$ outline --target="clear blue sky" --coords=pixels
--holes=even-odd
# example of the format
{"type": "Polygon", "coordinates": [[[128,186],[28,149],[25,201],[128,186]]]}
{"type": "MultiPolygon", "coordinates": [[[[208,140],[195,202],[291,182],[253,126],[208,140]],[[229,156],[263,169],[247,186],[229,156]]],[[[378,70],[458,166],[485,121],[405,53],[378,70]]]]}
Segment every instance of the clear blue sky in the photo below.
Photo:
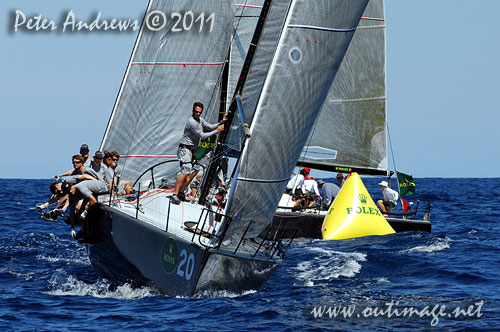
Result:
{"type": "MultiPolygon", "coordinates": [[[[500,11],[500,0],[467,1],[457,0],[386,0],[387,30],[387,74],[389,126],[397,168],[418,177],[500,177],[500,106],[497,100],[500,95],[500,41],[497,15],[500,11]]],[[[87,143],[93,152],[99,146],[136,38],[136,33],[89,32],[83,33],[54,32],[12,32],[12,11],[18,9],[29,17],[39,14],[58,23],[68,10],[74,10],[77,19],[88,21],[91,14],[101,10],[103,18],[128,18],[141,20],[147,0],[124,1],[112,0],[103,1],[1,0],[0,5],[0,90],[0,140],[2,147],[0,158],[0,178],[46,178],[71,168],[71,155],[78,153],[81,143],[87,143]]]]}

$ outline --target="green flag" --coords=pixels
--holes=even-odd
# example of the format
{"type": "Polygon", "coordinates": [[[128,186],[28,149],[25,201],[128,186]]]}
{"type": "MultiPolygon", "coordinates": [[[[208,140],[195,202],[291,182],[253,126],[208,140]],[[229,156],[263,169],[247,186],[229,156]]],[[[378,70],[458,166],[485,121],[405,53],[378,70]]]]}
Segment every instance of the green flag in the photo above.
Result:
{"type": "Polygon", "coordinates": [[[396,172],[399,185],[400,193],[401,196],[414,194],[415,192],[416,185],[415,184],[412,176],[404,173],[396,172]]]}
{"type": "Polygon", "coordinates": [[[209,137],[206,139],[200,140],[200,141],[199,145],[195,154],[196,159],[199,160],[202,158],[214,148],[216,139],[217,138],[217,134],[212,135],[214,136],[209,137]]]}

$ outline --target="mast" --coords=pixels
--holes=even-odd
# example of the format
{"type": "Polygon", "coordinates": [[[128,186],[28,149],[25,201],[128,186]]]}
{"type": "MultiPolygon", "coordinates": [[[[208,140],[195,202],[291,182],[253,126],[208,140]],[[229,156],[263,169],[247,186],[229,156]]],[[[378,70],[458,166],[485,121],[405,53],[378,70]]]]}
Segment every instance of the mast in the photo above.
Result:
{"type": "Polygon", "coordinates": [[[272,0],[266,0],[263,6],[251,43],[245,59],[245,61],[233,95],[233,100],[229,108],[225,125],[223,131],[219,133],[215,148],[204,178],[198,204],[202,205],[206,203],[206,199],[209,192],[211,183],[215,176],[220,164],[220,160],[219,156],[222,154],[229,130],[235,114],[237,110],[237,106],[235,101],[235,97],[241,94],[247,78],[249,71],[262,31],[272,0]]]}

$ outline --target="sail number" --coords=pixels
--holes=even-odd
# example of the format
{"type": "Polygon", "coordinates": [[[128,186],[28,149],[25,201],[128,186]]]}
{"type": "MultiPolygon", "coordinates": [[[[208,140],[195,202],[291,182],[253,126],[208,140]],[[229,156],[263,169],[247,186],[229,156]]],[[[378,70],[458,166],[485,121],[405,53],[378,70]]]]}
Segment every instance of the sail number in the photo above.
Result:
{"type": "MultiPolygon", "coordinates": [[[[169,26],[170,32],[175,32],[190,31],[191,29],[196,30],[200,33],[204,31],[212,32],[214,26],[215,16],[215,12],[208,15],[204,13],[196,14],[191,11],[188,11],[184,13],[171,13],[169,18],[173,21],[169,26]]],[[[146,27],[152,31],[159,31],[166,28],[168,21],[167,16],[164,12],[157,10],[149,12],[145,19],[146,27]]]]}
{"type": "Polygon", "coordinates": [[[189,281],[191,278],[193,274],[194,270],[195,258],[193,253],[187,253],[186,249],[182,249],[180,253],[181,259],[181,260],[178,266],[177,273],[180,277],[184,278],[189,281]]]}

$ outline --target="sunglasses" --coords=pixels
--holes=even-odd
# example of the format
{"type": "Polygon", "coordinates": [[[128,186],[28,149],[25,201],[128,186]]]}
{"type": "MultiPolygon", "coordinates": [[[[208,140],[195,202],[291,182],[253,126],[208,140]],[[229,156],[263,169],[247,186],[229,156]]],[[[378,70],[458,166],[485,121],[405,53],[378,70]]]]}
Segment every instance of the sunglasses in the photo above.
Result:
{"type": "Polygon", "coordinates": [[[113,161],[118,161],[120,159],[116,158],[112,158],[113,161]]]}
{"type": "Polygon", "coordinates": [[[193,113],[198,114],[202,114],[202,111],[193,111],[193,113]]]}
{"type": "Polygon", "coordinates": [[[80,153],[87,153],[90,151],[88,150],[82,149],[81,148],[80,153]]]}
{"type": "Polygon", "coordinates": [[[77,164],[81,164],[81,162],[79,161],[73,161],[72,163],[76,165],[77,164]]]}

